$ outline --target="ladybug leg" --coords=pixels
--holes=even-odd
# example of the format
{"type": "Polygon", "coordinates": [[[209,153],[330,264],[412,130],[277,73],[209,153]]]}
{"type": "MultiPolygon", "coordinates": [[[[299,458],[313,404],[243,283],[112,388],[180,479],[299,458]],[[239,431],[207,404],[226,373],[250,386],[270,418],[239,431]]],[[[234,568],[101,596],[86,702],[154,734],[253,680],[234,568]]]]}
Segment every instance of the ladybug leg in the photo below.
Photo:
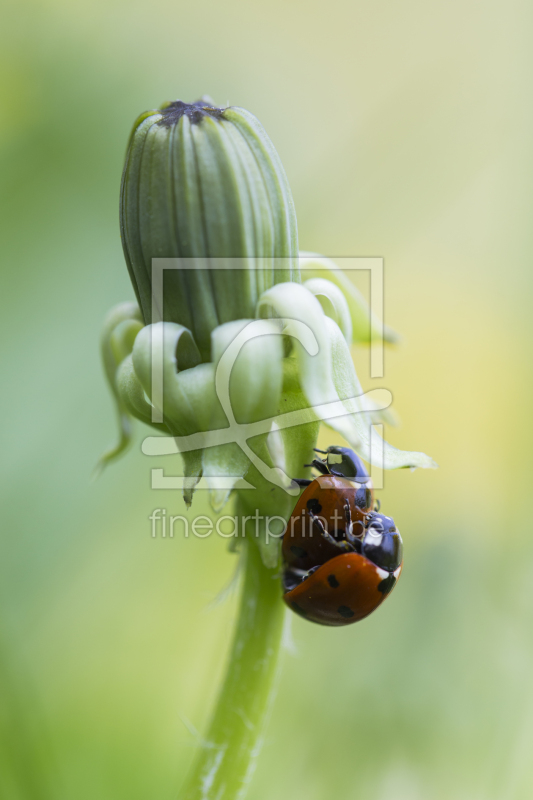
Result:
{"type": "Polygon", "coordinates": [[[345,532],[346,539],[351,543],[354,537],[353,532],[353,525],[351,517],[351,511],[350,506],[348,500],[345,500],[344,507],[346,525],[345,532]]]}
{"type": "Polygon", "coordinates": [[[289,592],[312,575],[322,565],[317,565],[308,570],[305,570],[293,567],[290,569],[286,570],[282,577],[283,584],[285,592],[289,592]]]}
{"type": "Polygon", "coordinates": [[[375,512],[379,513],[381,507],[381,503],[379,497],[376,501],[375,507],[374,510],[375,512]]]}
{"type": "Polygon", "coordinates": [[[315,571],[319,569],[321,565],[320,564],[311,568],[307,571],[301,571],[304,573],[301,578],[302,582],[304,581],[312,575],[315,571]]]}
{"type": "Polygon", "coordinates": [[[351,514],[350,506],[348,500],[345,500],[344,507],[346,524],[345,533],[346,539],[348,543],[353,547],[351,548],[356,548],[356,543],[360,545],[360,541],[363,537],[364,529],[360,535],[358,535],[353,532],[354,526],[352,521],[351,514]]]}
{"type": "Polygon", "coordinates": [[[350,551],[353,549],[348,542],[343,540],[337,541],[326,529],[320,518],[310,511],[309,514],[313,523],[318,529],[322,537],[331,544],[335,545],[340,550],[343,552],[350,551]]]}
{"type": "Polygon", "coordinates": [[[319,459],[315,459],[309,464],[305,464],[304,467],[313,467],[319,471],[323,475],[331,474],[330,473],[327,466],[324,462],[319,459]]]}

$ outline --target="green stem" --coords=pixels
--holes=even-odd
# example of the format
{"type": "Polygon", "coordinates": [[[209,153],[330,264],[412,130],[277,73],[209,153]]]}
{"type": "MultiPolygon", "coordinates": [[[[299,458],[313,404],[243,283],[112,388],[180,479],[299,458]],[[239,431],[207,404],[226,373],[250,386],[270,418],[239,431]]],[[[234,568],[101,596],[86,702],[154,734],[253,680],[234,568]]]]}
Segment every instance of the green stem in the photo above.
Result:
{"type": "Polygon", "coordinates": [[[246,539],[245,571],[238,619],[226,674],[206,739],[179,798],[185,800],[236,800],[246,793],[261,745],[264,729],[275,692],[275,684],[285,608],[281,598],[281,589],[276,571],[264,568],[256,542],[246,539]]]}

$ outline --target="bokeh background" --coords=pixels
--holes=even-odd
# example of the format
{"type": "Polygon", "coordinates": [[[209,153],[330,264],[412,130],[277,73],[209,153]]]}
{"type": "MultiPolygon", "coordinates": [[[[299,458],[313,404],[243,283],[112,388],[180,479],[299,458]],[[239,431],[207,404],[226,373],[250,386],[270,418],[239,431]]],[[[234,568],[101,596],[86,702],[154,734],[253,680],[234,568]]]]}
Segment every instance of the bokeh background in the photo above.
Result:
{"type": "MultiPolygon", "coordinates": [[[[1,710],[0,796],[8,800],[137,800],[174,798],[205,726],[221,675],[237,596],[215,603],[235,571],[236,559],[221,540],[150,539],[149,515],[156,506],[183,513],[179,495],[149,490],[151,461],[140,454],[141,429],[129,455],[91,484],[92,467],[115,436],[113,409],[99,364],[98,339],[102,319],[112,304],[133,297],[118,234],[118,188],[127,137],[135,115],[168,99],[194,100],[207,91],[219,104],[244,105],[260,118],[280,152],[294,192],[302,248],[334,255],[382,255],[386,264],[386,321],[403,334],[402,345],[387,352],[385,380],[368,380],[368,352],[355,354],[363,385],[390,387],[403,426],[386,434],[396,446],[429,452],[440,465],[440,471],[387,474],[381,502],[400,524],[406,547],[405,573],[393,597],[371,618],[348,629],[322,629],[295,617],[267,739],[250,792],[250,800],[277,798],[395,800],[521,800],[533,795],[533,549],[531,539],[531,275],[532,7],[521,0],[453,0],[390,2],[363,0],[236,2],[3,1],[0,56],[2,448],[2,540],[0,600],[1,710]]],[[[206,501],[198,495],[192,508],[200,514],[206,501]]]]}

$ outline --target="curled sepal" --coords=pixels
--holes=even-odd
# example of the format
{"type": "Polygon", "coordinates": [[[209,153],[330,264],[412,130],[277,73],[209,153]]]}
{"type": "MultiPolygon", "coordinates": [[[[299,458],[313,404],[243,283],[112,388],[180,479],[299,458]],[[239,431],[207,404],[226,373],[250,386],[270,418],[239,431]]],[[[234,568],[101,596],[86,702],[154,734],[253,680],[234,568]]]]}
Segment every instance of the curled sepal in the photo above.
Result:
{"type": "MultiPolygon", "coordinates": [[[[282,442],[284,461],[287,473],[294,478],[309,478],[312,471],[304,466],[312,461],[314,456],[313,449],[316,445],[321,421],[313,413],[307,423],[278,429],[274,443],[282,442]]],[[[302,389],[297,361],[291,358],[286,358],[284,362],[284,371],[282,395],[280,405],[280,413],[298,413],[304,411],[308,406],[308,401],[302,389]]]]}
{"type": "MultiPolygon", "coordinates": [[[[132,359],[134,370],[152,404],[158,419],[162,419],[172,436],[179,437],[209,430],[215,400],[213,363],[200,363],[200,355],[190,331],[178,324],[161,322],[144,328],[138,336],[133,350],[132,359]]],[[[195,487],[202,475],[202,450],[192,450],[182,453],[185,475],[184,500],[190,506],[195,487]]]]}
{"type": "Polygon", "coordinates": [[[345,296],[342,290],[328,279],[316,277],[305,281],[303,285],[318,299],[325,314],[336,322],[342,332],[344,337],[349,345],[352,343],[353,325],[349,307],[345,296]]]}
{"type": "Polygon", "coordinates": [[[424,454],[399,451],[382,441],[372,428],[368,412],[390,405],[390,393],[375,390],[364,396],[356,375],[348,346],[337,324],[325,315],[319,302],[304,286],[293,284],[276,285],[263,294],[257,310],[261,315],[274,314],[284,318],[290,317],[307,328],[316,341],[315,351],[307,349],[298,341],[293,344],[293,353],[296,359],[301,387],[316,416],[340,433],[365,460],[387,468],[410,467],[434,467],[434,462],[424,454]],[[372,408],[366,402],[370,396],[372,408]],[[381,455],[384,449],[384,465],[381,455]]]}
{"type": "Polygon", "coordinates": [[[156,429],[168,434],[168,428],[162,423],[157,423],[153,421],[154,413],[154,408],[147,400],[143,387],[134,369],[131,352],[122,362],[119,367],[116,374],[116,384],[119,397],[127,411],[130,415],[155,428],[156,429]]]}
{"type": "MultiPolygon", "coordinates": [[[[215,383],[218,402],[213,410],[212,430],[229,425],[235,432],[235,441],[209,448],[204,451],[204,473],[210,489],[210,499],[215,510],[220,510],[227,500],[232,489],[246,474],[252,462],[261,465],[261,472],[270,474],[274,469],[266,443],[269,431],[255,433],[247,426],[274,417],[278,410],[283,374],[283,344],[281,326],[274,321],[246,320],[237,320],[218,327],[212,334],[212,350],[215,363],[215,383]]],[[[276,471],[277,481],[281,477],[276,471]]]]}
{"type": "Polygon", "coordinates": [[[292,353],[295,359],[300,384],[315,417],[325,421],[330,416],[335,416],[335,420],[331,423],[357,450],[362,446],[349,419],[344,414],[344,408],[333,381],[333,369],[330,339],[327,320],[340,331],[337,325],[325,315],[317,298],[302,285],[288,283],[274,286],[263,294],[258,305],[258,313],[262,315],[275,314],[284,319],[290,329],[289,317],[296,324],[307,331],[307,344],[302,338],[294,337],[292,353]]]}
{"type": "MultiPolygon", "coordinates": [[[[170,423],[175,425],[175,431],[181,435],[210,431],[214,412],[217,402],[215,391],[214,368],[213,363],[204,363],[177,374],[173,385],[169,386],[168,398],[164,396],[170,423]]],[[[205,451],[201,448],[194,450],[182,451],[186,481],[183,495],[187,505],[191,505],[194,490],[204,471],[203,459],[205,451]]]]}
{"type": "MultiPolygon", "coordinates": [[[[337,323],[348,345],[351,345],[353,328],[352,317],[344,292],[335,284],[324,278],[316,277],[305,281],[303,285],[318,299],[325,314],[337,323]]],[[[367,401],[370,419],[374,424],[385,423],[395,427],[399,425],[398,416],[391,406],[383,408],[372,398],[368,396],[367,401]]],[[[346,279],[348,286],[347,290],[348,297],[355,287],[346,279]]],[[[341,273],[341,282],[345,279],[344,273],[341,273]]],[[[364,302],[362,296],[360,301],[364,302]]]]}
{"type": "Polygon", "coordinates": [[[347,275],[331,259],[312,253],[300,252],[300,266],[303,278],[313,279],[318,278],[325,279],[334,284],[342,291],[347,303],[352,322],[354,343],[369,344],[383,337],[383,342],[391,344],[397,343],[399,337],[392,329],[380,322],[372,312],[362,294],[349,279],[347,275]]]}
{"type": "Polygon", "coordinates": [[[201,410],[191,407],[178,382],[178,372],[186,371],[200,363],[200,355],[190,331],[182,325],[161,322],[145,327],[137,338],[132,355],[134,369],[155,410],[155,421],[166,421],[169,429],[176,435],[187,435],[199,429],[195,427],[196,414],[201,410]]]}
{"type": "Polygon", "coordinates": [[[228,500],[231,493],[248,472],[250,465],[250,461],[243,451],[237,444],[232,442],[227,444],[210,447],[203,451],[203,469],[205,480],[209,489],[209,495],[211,506],[216,513],[220,512],[228,500]]]}
{"type": "Polygon", "coordinates": [[[183,495],[184,501],[187,507],[191,506],[195,489],[201,479],[203,472],[203,455],[201,450],[194,450],[181,453],[184,466],[184,477],[183,495]]]}
{"type": "Polygon", "coordinates": [[[134,341],[143,324],[140,311],[136,303],[126,302],[118,305],[111,310],[104,321],[101,337],[101,353],[105,374],[116,405],[119,427],[119,439],[116,445],[104,453],[100,459],[96,468],[96,475],[109,463],[120,456],[127,448],[131,440],[131,419],[129,411],[119,394],[117,384],[117,370],[122,361],[131,353],[134,341]]]}
{"type": "Polygon", "coordinates": [[[217,394],[230,424],[233,420],[239,425],[249,424],[271,417],[276,413],[282,384],[283,371],[282,367],[283,349],[282,335],[283,331],[277,320],[237,320],[218,327],[212,334],[212,346],[215,365],[217,394]]]}
{"type": "Polygon", "coordinates": [[[371,396],[367,396],[366,401],[369,417],[373,425],[374,424],[386,424],[392,427],[400,427],[400,417],[391,405],[385,408],[375,399],[371,396]]]}
{"type": "Polygon", "coordinates": [[[333,382],[336,390],[346,409],[352,412],[346,417],[323,419],[326,424],[341,433],[366,461],[386,469],[409,468],[436,468],[436,463],[424,453],[399,450],[381,438],[373,426],[373,417],[379,409],[387,409],[387,396],[380,407],[379,399],[380,394],[389,395],[383,389],[364,395],[355,371],[348,347],[337,325],[331,319],[326,319],[326,329],[330,344],[333,382]]]}

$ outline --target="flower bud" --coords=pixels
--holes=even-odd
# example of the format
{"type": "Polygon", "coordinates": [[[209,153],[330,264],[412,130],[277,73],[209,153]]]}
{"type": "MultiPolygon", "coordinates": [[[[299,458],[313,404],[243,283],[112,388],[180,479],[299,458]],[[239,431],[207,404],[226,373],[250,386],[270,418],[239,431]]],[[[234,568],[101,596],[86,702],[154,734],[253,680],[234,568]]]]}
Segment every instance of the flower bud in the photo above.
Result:
{"type": "Polygon", "coordinates": [[[160,319],[183,325],[191,331],[204,361],[210,359],[211,331],[221,324],[232,320],[254,318],[258,297],[275,283],[299,280],[297,226],[291,191],[277,152],[257,119],[243,108],[216,108],[207,97],[192,104],[177,101],[164,104],[160,109],[142,114],[136,121],[130,139],[122,180],[120,206],[121,235],[126,261],[145,323],[157,322],[152,317],[152,258],[244,259],[244,269],[164,269],[163,307],[158,309],[160,319]]]}

